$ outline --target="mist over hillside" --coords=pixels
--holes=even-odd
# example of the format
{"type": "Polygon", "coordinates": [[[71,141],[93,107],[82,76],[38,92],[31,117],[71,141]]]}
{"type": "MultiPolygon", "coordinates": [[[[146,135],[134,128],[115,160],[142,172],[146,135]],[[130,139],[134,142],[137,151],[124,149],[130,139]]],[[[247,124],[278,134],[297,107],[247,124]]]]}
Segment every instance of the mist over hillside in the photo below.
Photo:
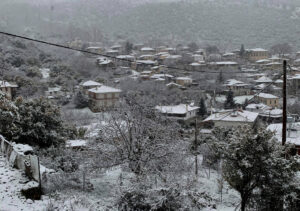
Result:
{"type": "Polygon", "coordinates": [[[0,29],[11,32],[48,39],[54,38],[58,41],[67,41],[77,38],[88,41],[104,41],[120,37],[134,41],[146,42],[150,40],[155,41],[165,41],[174,43],[195,41],[199,43],[217,44],[224,49],[239,47],[242,43],[250,47],[258,46],[267,47],[282,42],[286,42],[300,48],[300,42],[298,38],[300,31],[300,12],[299,1],[283,1],[279,0],[273,1],[268,0],[262,1],[229,0],[199,1],[187,0],[183,1],[169,0],[165,1],[161,0],[153,1],[121,0],[77,1],[64,0],[48,1],[33,1],[29,4],[23,0],[14,1],[2,1],[0,9],[0,29]]]}

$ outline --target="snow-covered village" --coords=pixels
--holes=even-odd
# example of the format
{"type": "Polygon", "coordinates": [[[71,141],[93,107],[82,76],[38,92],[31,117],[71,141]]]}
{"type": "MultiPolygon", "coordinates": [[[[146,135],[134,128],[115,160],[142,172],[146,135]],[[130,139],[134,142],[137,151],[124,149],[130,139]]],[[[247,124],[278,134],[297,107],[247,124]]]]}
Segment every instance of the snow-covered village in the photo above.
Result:
{"type": "Polygon", "coordinates": [[[0,211],[199,211],[296,211],[300,209],[300,0],[92,0],[0,0],[0,211]]]}

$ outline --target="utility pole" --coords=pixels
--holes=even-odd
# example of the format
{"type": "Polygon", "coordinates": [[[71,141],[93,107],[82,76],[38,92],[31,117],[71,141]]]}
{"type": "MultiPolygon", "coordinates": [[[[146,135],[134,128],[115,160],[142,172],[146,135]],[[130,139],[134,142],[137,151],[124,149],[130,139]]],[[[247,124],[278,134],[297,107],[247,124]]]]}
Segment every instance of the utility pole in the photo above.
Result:
{"type": "Polygon", "coordinates": [[[282,119],[283,117],[282,124],[282,145],[285,145],[286,141],[287,123],[287,95],[286,97],[287,92],[286,88],[287,78],[287,62],[285,59],[283,62],[283,114],[282,119]]]}
{"type": "Polygon", "coordinates": [[[195,175],[198,176],[198,155],[197,157],[198,149],[198,141],[197,137],[198,139],[197,135],[198,137],[198,133],[197,129],[198,131],[197,122],[197,118],[196,116],[195,123],[195,143],[194,141],[195,147],[195,175]]]}

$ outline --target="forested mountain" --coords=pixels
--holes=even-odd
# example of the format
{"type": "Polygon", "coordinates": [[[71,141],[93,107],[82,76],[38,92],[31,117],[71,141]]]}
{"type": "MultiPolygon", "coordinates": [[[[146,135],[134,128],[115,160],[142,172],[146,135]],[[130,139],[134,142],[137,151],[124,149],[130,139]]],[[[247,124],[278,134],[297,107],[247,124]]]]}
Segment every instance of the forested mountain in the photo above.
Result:
{"type": "Polygon", "coordinates": [[[37,1],[30,5],[20,1],[2,1],[0,9],[0,30],[47,38],[53,37],[64,41],[78,38],[90,41],[101,41],[119,36],[137,41],[162,40],[171,40],[176,43],[183,40],[184,42],[193,41],[220,45],[224,48],[238,48],[242,42],[247,46],[256,46],[269,47],[274,44],[282,42],[287,42],[295,46],[300,47],[299,35],[300,31],[300,8],[299,1],[282,1],[278,0],[252,1],[236,0],[192,1],[137,1],[133,0],[129,1],[120,0],[110,1],[106,0],[92,1],[84,1],[80,0],[74,1],[63,0],[48,4],[37,1]]]}

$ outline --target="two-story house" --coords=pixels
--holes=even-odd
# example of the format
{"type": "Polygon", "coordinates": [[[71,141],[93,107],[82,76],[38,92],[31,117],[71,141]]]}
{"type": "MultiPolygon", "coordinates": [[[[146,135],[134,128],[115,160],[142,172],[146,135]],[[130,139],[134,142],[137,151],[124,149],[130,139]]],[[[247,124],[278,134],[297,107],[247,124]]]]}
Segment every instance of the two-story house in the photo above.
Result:
{"type": "Polygon", "coordinates": [[[228,79],[224,84],[225,87],[233,92],[235,96],[244,95],[249,95],[251,91],[251,87],[250,85],[245,83],[241,81],[239,81],[235,79],[228,79]]]}
{"type": "Polygon", "coordinates": [[[270,107],[275,108],[279,108],[279,97],[276,96],[271,94],[265,93],[260,93],[256,96],[256,100],[257,99],[259,103],[262,103],[270,107]]]}
{"type": "Polygon", "coordinates": [[[89,101],[89,105],[90,109],[94,112],[98,112],[109,109],[114,107],[118,104],[120,96],[121,90],[115,88],[102,85],[88,90],[89,101]]]}
{"type": "Polygon", "coordinates": [[[269,58],[269,54],[268,50],[267,50],[260,48],[257,48],[253,49],[247,49],[246,52],[246,56],[249,61],[253,61],[253,62],[264,59],[268,59],[269,58]]]}

